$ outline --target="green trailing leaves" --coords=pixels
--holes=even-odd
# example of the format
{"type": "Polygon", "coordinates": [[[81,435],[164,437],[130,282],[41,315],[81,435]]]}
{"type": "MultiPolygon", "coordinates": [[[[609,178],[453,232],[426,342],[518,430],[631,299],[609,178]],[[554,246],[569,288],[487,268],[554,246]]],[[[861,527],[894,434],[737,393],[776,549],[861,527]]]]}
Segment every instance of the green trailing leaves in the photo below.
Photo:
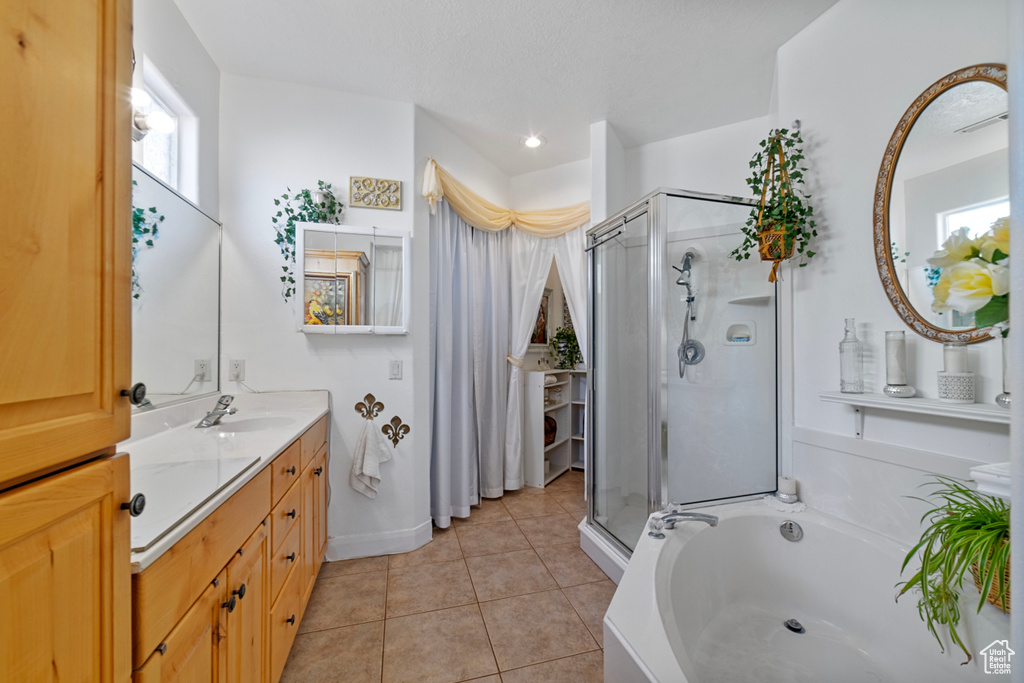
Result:
{"type": "Polygon", "coordinates": [[[817,236],[816,225],[809,195],[804,192],[803,187],[807,168],[801,164],[805,158],[802,149],[803,142],[799,132],[782,129],[758,143],[760,148],[748,164],[753,172],[746,182],[752,193],[759,200],[764,197],[763,209],[760,202],[753,208],[742,230],[744,240],[730,255],[738,261],[749,259],[751,253],[759,253],[759,233],[769,229],[783,231],[782,240],[783,253],[788,254],[794,250],[805,259],[801,266],[816,253],[808,248],[811,238],[817,236]]]}
{"type": "MultiPolygon", "coordinates": [[[[132,298],[139,299],[143,291],[136,268],[136,260],[141,248],[153,248],[157,237],[159,224],[163,222],[165,218],[156,207],[143,208],[135,206],[133,200],[132,215],[133,221],[132,244],[132,261],[131,284],[132,298]]],[[[139,184],[133,180],[133,189],[139,184]]]]}
{"type": "Polygon", "coordinates": [[[944,650],[940,632],[948,633],[950,640],[964,652],[969,662],[973,656],[956,630],[961,618],[959,598],[966,577],[976,564],[981,586],[977,612],[981,611],[993,586],[997,587],[998,595],[1004,610],[1008,607],[1009,586],[1005,581],[1010,552],[1009,508],[1003,500],[981,494],[950,478],[939,477],[923,486],[933,487],[930,499],[915,498],[929,503],[940,502],[922,517],[921,521],[929,523],[918,542],[906,556],[901,569],[901,574],[920,556],[920,568],[907,581],[897,585],[900,590],[897,598],[912,590],[919,595],[917,609],[922,620],[944,650]]]}
{"type": "Polygon", "coordinates": [[[574,369],[578,363],[582,362],[582,355],[574,329],[571,327],[563,326],[558,328],[552,337],[549,343],[551,350],[551,356],[557,358],[559,367],[567,369],[574,369]]]}
{"type": "Polygon", "coordinates": [[[302,222],[336,224],[340,224],[344,205],[334,197],[331,184],[318,179],[317,190],[302,189],[294,193],[288,187],[286,193],[274,199],[274,205],[282,207],[270,218],[276,233],[275,242],[280,248],[285,264],[282,268],[285,274],[281,279],[283,284],[282,295],[286,301],[295,295],[294,267],[296,262],[295,245],[296,223],[302,222]]]}

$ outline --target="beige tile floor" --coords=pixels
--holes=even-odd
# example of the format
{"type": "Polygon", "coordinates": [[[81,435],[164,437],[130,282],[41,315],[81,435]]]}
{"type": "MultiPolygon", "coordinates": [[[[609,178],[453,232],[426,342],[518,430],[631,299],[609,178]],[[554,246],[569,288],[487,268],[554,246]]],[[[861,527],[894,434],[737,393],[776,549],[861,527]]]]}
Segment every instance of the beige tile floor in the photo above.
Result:
{"type": "Polygon", "coordinates": [[[585,515],[582,472],[569,472],[544,489],[524,489],[474,507],[469,519],[457,520],[448,530],[434,529],[433,541],[411,553],[326,563],[322,567],[281,681],[387,682],[589,683],[603,680],[602,619],[616,587],[580,549],[576,525],[585,515]]]}

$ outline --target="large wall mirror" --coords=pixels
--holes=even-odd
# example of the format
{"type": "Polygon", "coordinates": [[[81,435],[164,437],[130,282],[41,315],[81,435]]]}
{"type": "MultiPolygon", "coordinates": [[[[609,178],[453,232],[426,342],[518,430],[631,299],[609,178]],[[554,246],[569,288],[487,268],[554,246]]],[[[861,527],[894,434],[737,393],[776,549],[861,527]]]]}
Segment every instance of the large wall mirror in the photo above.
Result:
{"type": "Polygon", "coordinates": [[[135,212],[133,236],[132,381],[146,383],[148,405],[157,406],[217,393],[219,389],[219,302],[221,225],[139,166],[133,166],[133,208],[135,212]]]}
{"type": "Polygon", "coordinates": [[[408,234],[403,232],[343,225],[299,223],[296,230],[297,314],[299,331],[318,334],[342,334],[361,333],[384,334],[405,334],[408,328],[410,251],[408,234]]]}
{"type": "Polygon", "coordinates": [[[933,289],[942,271],[926,262],[955,231],[965,228],[970,238],[982,235],[998,219],[1009,215],[1008,108],[1005,65],[983,64],[959,70],[937,81],[918,97],[900,120],[885,152],[877,182],[874,205],[874,242],[875,258],[884,289],[898,314],[915,332],[931,340],[976,342],[991,338],[990,328],[977,328],[973,314],[932,311],[933,289]]]}

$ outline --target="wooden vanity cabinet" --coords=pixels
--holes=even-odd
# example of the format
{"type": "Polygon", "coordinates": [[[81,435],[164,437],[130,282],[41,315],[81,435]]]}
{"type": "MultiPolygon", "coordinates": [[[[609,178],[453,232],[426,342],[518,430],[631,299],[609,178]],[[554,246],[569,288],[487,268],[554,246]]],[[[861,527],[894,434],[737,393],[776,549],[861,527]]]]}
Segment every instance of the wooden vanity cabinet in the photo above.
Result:
{"type": "Polygon", "coordinates": [[[186,680],[239,683],[276,683],[282,674],[326,547],[326,500],[327,458],[326,415],[151,565],[133,577],[133,656],[136,683],[160,683],[186,680]],[[302,454],[308,448],[314,455],[304,461],[302,454]]]}

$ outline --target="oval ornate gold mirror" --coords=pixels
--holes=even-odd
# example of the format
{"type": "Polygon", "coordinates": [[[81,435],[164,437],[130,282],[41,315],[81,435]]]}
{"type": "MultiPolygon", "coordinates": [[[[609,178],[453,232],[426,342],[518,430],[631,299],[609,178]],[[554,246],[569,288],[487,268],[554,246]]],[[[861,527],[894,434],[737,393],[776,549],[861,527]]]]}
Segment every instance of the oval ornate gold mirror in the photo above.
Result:
{"type": "Polygon", "coordinates": [[[933,84],[914,101],[899,122],[887,146],[878,175],[873,210],[875,259],[883,288],[901,319],[917,333],[936,342],[954,341],[975,342],[991,339],[990,327],[975,327],[973,313],[962,314],[954,310],[940,312],[932,310],[933,290],[942,270],[927,263],[953,232],[965,228],[972,239],[987,231],[996,220],[1009,214],[1008,144],[1006,66],[999,64],[981,64],[956,71],[933,84]]]}

